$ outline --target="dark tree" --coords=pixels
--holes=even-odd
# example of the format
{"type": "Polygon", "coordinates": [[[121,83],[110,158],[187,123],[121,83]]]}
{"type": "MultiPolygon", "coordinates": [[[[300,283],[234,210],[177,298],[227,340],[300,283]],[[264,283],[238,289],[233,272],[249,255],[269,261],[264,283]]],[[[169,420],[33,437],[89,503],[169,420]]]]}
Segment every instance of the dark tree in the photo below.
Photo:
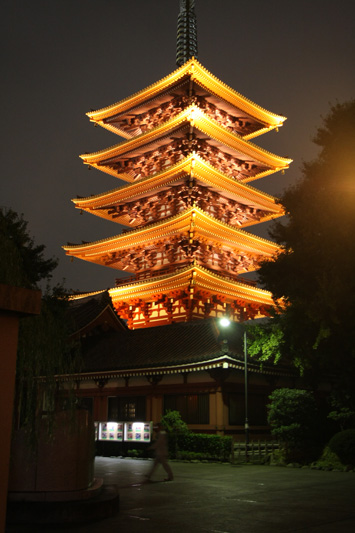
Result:
{"type": "Polygon", "coordinates": [[[1,208],[0,213],[0,283],[5,283],[10,285],[21,286],[27,288],[37,288],[40,281],[45,280],[50,280],[53,272],[59,262],[55,258],[45,259],[44,256],[45,245],[36,245],[28,231],[28,224],[23,217],[12,210],[1,208]]]}
{"type": "Polygon", "coordinates": [[[70,342],[71,324],[68,311],[68,300],[66,292],[62,285],[51,287],[49,283],[57,263],[56,259],[48,259],[44,257],[45,246],[36,244],[28,232],[28,223],[14,211],[1,209],[0,214],[0,283],[36,289],[42,280],[47,284],[42,294],[41,315],[20,320],[16,376],[16,419],[27,425],[31,430],[35,429],[36,423],[42,412],[43,407],[49,411],[54,409],[57,390],[57,384],[54,378],[55,374],[65,373],[69,374],[76,368],[78,361],[78,353],[77,346],[70,342]],[[45,390],[46,406],[42,402],[42,394],[45,390]]]}
{"type": "MultiPolygon", "coordinates": [[[[355,100],[332,106],[313,140],[321,148],[318,157],[313,161],[304,164],[301,179],[294,186],[287,190],[281,199],[287,214],[286,219],[274,223],[270,235],[279,244],[283,247],[283,251],[273,261],[264,263],[259,272],[262,285],[273,293],[276,298],[284,298],[287,307],[268,329],[279,329],[278,336],[280,341],[271,349],[273,358],[288,355],[304,374],[315,380],[322,374],[331,374],[338,377],[342,384],[350,387],[355,368],[355,240],[355,100]]],[[[266,358],[271,354],[262,353],[263,333],[259,331],[258,337],[251,347],[253,353],[266,358]]]]}
{"type": "Polygon", "coordinates": [[[273,391],[269,396],[270,404],[268,404],[268,421],[273,435],[282,442],[295,445],[310,439],[314,438],[317,414],[316,403],[311,392],[304,390],[296,389],[280,388],[273,391]]]}
{"type": "Polygon", "coordinates": [[[321,447],[318,443],[320,442],[319,419],[319,415],[314,397],[310,391],[295,389],[281,388],[273,391],[269,397],[270,403],[268,406],[268,422],[271,428],[271,433],[281,442],[283,459],[287,462],[293,461],[300,462],[308,462],[315,459],[319,454],[321,447]]]}

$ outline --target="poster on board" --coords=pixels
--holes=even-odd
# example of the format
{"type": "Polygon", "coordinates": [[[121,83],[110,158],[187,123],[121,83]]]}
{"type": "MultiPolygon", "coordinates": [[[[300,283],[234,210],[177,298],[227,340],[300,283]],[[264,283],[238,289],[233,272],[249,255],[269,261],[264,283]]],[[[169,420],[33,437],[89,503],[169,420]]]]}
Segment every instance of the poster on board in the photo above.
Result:
{"type": "Polygon", "coordinates": [[[123,422],[103,422],[98,424],[98,440],[106,441],[110,441],[123,442],[123,422]]]}
{"type": "Polygon", "coordinates": [[[144,442],[148,443],[152,441],[153,422],[100,422],[96,423],[96,439],[101,441],[126,442],[144,442]]]}
{"type": "Polygon", "coordinates": [[[124,440],[127,442],[150,442],[152,437],[152,422],[126,422],[124,426],[124,440]]]}

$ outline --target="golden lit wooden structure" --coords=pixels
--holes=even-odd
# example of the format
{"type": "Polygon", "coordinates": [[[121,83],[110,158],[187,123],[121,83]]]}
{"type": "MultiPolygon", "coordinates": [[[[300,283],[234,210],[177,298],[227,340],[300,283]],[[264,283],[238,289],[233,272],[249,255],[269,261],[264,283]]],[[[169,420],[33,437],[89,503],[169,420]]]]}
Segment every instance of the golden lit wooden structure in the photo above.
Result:
{"type": "Polygon", "coordinates": [[[251,186],[250,182],[288,168],[291,160],[271,153],[257,146],[252,140],[262,134],[281,127],[285,119],[258,106],[223,83],[204,68],[194,57],[168,76],[137,93],[111,106],[87,114],[91,121],[124,138],[123,142],[101,151],[81,156],[85,164],[123,180],[125,184],[102,194],[72,200],[77,208],[128,227],[128,231],[100,241],[63,247],[67,255],[129,273],[131,278],[116,279],[116,287],[109,292],[118,315],[133,329],[190,320],[228,315],[235,321],[266,316],[274,304],[270,293],[260,289],[240,275],[257,270],[261,260],[270,258],[279,250],[274,243],[246,232],[244,228],[284,215],[283,209],[273,197],[251,186]]]}

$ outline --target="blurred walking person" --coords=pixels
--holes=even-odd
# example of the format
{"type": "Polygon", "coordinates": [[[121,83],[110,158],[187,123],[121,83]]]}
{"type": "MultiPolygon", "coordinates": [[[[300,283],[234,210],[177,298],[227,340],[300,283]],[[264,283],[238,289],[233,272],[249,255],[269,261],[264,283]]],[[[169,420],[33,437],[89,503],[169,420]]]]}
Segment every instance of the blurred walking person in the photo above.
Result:
{"type": "Polygon", "coordinates": [[[173,473],[168,462],[168,446],[167,435],[161,424],[158,424],[158,434],[156,439],[154,443],[152,444],[151,449],[153,449],[155,453],[154,461],[152,467],[146,477],[150,481],[152,476],[160,464],[162,465],[166,472],[168,477],[163,480],[166,481],[172,481],[174,478],[173,473]]]}

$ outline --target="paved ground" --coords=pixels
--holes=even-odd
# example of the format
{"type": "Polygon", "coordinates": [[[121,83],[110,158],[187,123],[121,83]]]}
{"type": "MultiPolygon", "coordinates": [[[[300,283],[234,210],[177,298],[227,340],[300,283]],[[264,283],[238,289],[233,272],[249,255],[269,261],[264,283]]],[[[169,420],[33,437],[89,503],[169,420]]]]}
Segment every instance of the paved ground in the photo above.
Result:
{"type": "Polygon", "coordinates": [[[158,469],[155,482],[148,483],[144,482],[144,475],[151,463],[146,460],[121,459],[97,457],[95,467],[96,476],[104,478],[105,484],[117,484],[119,488],[120,502],[118,515],[97,522],[73,527],[49,527],[12,526],[5,531],[12,533],[56,532],[89,533],[115,532],[130,533],[159,533],[163,531],[171,533],[254,533],[285,532],[338,533],[355,531],[355,473],[332,472],[267,466],[171,462],[176,479],[172,482],[162,482],[164,471],[158,469]]]}

